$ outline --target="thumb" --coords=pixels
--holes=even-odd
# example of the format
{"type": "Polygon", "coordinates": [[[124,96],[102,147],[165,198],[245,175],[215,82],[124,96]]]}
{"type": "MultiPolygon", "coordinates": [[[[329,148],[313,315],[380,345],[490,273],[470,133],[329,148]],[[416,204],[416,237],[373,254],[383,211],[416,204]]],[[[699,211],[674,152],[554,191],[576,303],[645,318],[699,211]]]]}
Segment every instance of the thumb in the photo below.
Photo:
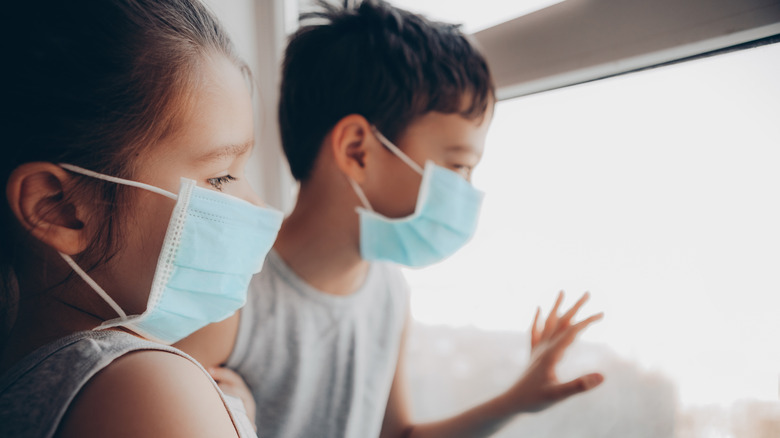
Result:
{"type": "Polygon", "coordinates": [[[571,381],[560,384],[552,388],[552,397],[556,400],[561,400],[569,397],[589,390],[601,384],[604,380],[603,374],[593,373],[578,378],[571,381]]]}
{"type": "Polygon", "coordinates": [[[219,382],[223,381],[227,379],[228,375],[224,367],[211,367],[207,368],[208,372],[215,381],[219,382]]]}

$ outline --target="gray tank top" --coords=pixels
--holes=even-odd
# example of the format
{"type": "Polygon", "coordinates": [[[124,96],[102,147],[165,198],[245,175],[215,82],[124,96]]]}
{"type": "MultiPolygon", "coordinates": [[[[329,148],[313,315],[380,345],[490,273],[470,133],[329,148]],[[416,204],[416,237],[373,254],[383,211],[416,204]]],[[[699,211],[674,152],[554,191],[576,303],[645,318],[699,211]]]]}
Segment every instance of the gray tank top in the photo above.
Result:
{"type": "MultiPolygon", "coordinates": [[[[84,385],[96,374],[114,360],[127,353],[140,350],[156,350],[170,352],[190,360],[207,373],[194,359],[177,349],[137,338],[127,333],[111,330],[79,332],[39,348],[21,360],[0,377],[0,437],[7,438],[36,437],[53,437],[68,407],[84,385]]],[[[240,400],[223,394],[212,380],[230,415],[240,437],[257,437],[246,415],[240,400]]]]}
{"type": "Polygon", "coordinates": [[[398,357],[399,347],[408,307],[408,286],[396,266],[380,263],[372,264],[364,283],[358,291],[346,296],[330,295],[314,289],[294,273],[275,252],[271,250],[261,273],[253,277],[246,306],[241,311],[237,340],[227,364],[243,377],[253,392],[257,407],[258,435],[262,437],[285,438],[370,438],[379,436],[398,357]]]}

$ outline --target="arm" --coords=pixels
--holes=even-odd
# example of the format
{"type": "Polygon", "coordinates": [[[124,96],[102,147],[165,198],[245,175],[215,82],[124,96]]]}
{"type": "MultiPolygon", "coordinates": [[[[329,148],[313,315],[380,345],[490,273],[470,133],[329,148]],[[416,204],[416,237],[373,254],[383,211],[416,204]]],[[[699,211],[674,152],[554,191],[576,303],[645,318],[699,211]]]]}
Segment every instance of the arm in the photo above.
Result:
{"type": "Polygon", "coordinates": [[[247,416],[256,432],[257,428],[255,420],[256,414],[256,405],[253,394],[240,375],[226,367],[218,367],[206,369],[219,386],[222,391],[227,395],[238,398],[242,401],[247,416]]]}
{"type": "Polygon", "coordinates": [[[256,429],[255,418],[256,414],[255,410],[256,406],[252,393],[240,375],[222,365],[226,363],[236,340],[240,316],[240,310],[233,315],[223,321],[210,324],[178,342],[174,346],[189,354],[203,365],[225,394],[239,398],[244,405],[249,420],[256,429]]]}
{"type": "Polygon", "coordinates": [[[575,324],[571,323],[575,315],[589,295],[585,295],[567,312],[559,318],[558,309],[564,297],[560,294],[548,318],[540,329],[539,322],[540,311],[537,310],[531,332],[531,360],[528,367],[518,382],[505,392],[486,402],[451,418],[437,422],[415,425],[410,422],[403,385],[401,368],[403,364],[400,354],[398,368],[389,400],[381,438],[400,437],[404,438],[459,437],[486,437],[496,432],[518,414],[537,412],[571,396],[588,390],[600,384],[604,378],[599,374],[591,374],[560,384],[555,374],[555,366],[578,333],[601,317],[600,313],[575,324]]]}
{"type": "Polygon", "coordinates": [[[495,415],[502,410],[499,402],[495,399],[451,418],[437,422],[416,425],[411,422],[409,411],[405,377],[405,344],[409,323],[409,317],[407,317],[398,358],[398,362],[387,405],[380,438],[440,437],[473,437],[488,436],[502,427],[510,419],[509,415],[495,415]]]}
{"type": "Polygon", "coordinates": [[[406,340],[411,317],[410,313],[408,310],[400,343],[396,369],[387,404],[381,432],[380,438],[388,438],[407,437],[407,432],[411,430],[412,426],[409,413],[406,386],[405,370],[406,340]]]}
{"type": "Polygon", "coordinates": [[[97,374],[88,382],[72,402],[59,427],[57,437],[61,438],[80,437],[84,438],[111,437],[125,438],[159,436],[178,438],[238,437],[237,433],[224,404],[207,376],[191,361],[170,353],[155,351],[139,351],[122,356],[97,374]]]}

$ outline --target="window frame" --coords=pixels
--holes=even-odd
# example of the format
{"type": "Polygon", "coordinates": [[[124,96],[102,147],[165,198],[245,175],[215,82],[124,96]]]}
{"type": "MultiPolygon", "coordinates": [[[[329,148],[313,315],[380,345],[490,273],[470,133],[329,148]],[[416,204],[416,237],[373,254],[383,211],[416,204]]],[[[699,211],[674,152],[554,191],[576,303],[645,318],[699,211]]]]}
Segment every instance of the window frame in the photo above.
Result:
{"type": "Polygon", "coordinates": [[[776,41],[780,31],[780,2],[773,0],[657,0],[650,2],[639,0],[569,0],[475,33],[474,37],[486,55],[496,83],[499,100],[545,91],[689,59],[756,41],[776,41]]]}

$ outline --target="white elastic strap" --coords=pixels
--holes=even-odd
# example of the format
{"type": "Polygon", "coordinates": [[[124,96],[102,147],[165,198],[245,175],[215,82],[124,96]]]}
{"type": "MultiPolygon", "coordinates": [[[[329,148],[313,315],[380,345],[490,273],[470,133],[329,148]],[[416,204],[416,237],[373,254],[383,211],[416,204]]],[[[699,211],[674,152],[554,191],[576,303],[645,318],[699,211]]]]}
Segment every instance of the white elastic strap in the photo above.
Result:
{"type": "Polygon", "coordinates": [[[404,153],[396,146],[385,137],[377,128],[372,126],[372,129],[374,133],[383,145],[384,145],[389,149],[399,158],[412,168],[414,170],[421,175],[425,174],[424,173],[424,169],[404,153]]]}
{"type": "Polygon", "coordinates": [[[116,312],[123,319],[127,317],[126,313],[121,308],[87,273],[80,268],[70,256],[60,252],[61,256],[79,276],[99,294],[116,312]]]}
{"type": "Polygon", "coordinates": [[[352,185],[353,189],[359,198],[364,207],[368,210],[374,212],[369,202],[364,193],[358,184],[351,178],[347,176],[348,181],[352,185]]]}
{"type": "Polygon", "coordinates": [[[178,199],[177,195],[163,189],[147,184],[135,181],[119,178],[98,173],[93,171],[69,164],[63,163],[57,164],[61,167],[71,171],[77,173],[103,180],[116,183],[140,188],[165,196],[174,200],[178,199]]]}

